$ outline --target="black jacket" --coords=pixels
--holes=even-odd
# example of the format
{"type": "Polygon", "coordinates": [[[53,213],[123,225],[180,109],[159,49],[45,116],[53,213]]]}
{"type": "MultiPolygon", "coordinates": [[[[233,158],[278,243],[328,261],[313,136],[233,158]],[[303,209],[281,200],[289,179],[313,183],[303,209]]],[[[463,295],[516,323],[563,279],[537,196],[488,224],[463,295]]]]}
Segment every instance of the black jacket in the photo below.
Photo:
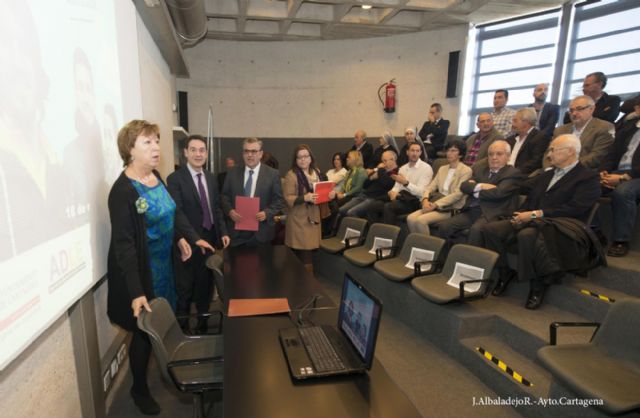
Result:
{"type": "Polygon", "coordinates": [[[461,191],[469,196],[465,204],[463,210],[471,206],[476,199],[473,190],[478,183],[488,183],[496,185],[495,188],[480,191],[478,199],[483,216],[489,221],[496,220],[500,217],[511,215],[517,206],[519,197],[518,193],[520,184],[523,179],[522,173],[517,169],[508,165],[501,168],[498,173],[489,179],[490,170],[486,160],[480,162],[472,167],[473,173],[472,178],[462,183],[460,187],[461,191]]]}
{"type": "Polygon", "coordinates": [[[423,125],[418,134],[419,137],[425,142],[429,134],[432,134],[431,143],[437,151],[443,150],[447,137],[448,131],[450,124],[449,120],[441,119],[434,123],[427,121],[423,125]]]}
{"type": "MultiPolygon", "coordinates": [[[[627,151],[630,142],[634,135],[639,129],[636,125],[640,120],[640,116],[632,119],[625,121],[616,132],[611,158],[606,167],[606,170],[611,171],[617,170],[619,164],[622,157],[627,151]]],[[[631,170],[625,171],[633,178],[640,178],[640,146],[638,146],[633,154],[631,164],[632,165],[631,170]]]]}
{"type": "MultiPolygon", "coordinates": [[[[365,142],[363,146],[360,150],[363,160],[364,168],[374,168],[375,166],[373,159],[373,154],[374,152],[373,147],[369,142],[365,142]]],[[[350,151],[357,150],[355,144],[351,147],[350,151]]]]}
{"type": "MultiPolygon", "coordinates": [[[[515,167],[519,169],[523,174],[528,175],[534,171],[542,167],[542,165],[544,154],[549,144],[549,140],[544,133],[535,128],[528,134],[524,143],[518,153],[515,163],[515,167]]],[[[516,135],[511,135],[506,140],[510,145],[513,151],[516,139],[516,135]]]]}

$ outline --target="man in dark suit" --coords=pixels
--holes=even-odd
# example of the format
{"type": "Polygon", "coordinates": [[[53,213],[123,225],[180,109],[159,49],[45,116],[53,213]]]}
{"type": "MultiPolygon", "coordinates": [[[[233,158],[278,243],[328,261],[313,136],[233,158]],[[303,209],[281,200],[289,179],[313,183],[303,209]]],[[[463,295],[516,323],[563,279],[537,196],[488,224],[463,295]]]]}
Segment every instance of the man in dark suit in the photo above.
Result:
{"type": "Polygon", "coordinates": [[[557,123],[559,119],[560,109],[559,105],[546,102],[548,90],[548,83],[542,83],[535,86],[533,94],[534,98],[534,103],[531,105],[535,110],[538,117],[535,127],[542,132],[548,140],[550,140],[557,123]]]}
{"type": "Polygon", "coordinates": [[[514,134],[506,139],[511,147],[511,155],[509,160],[509,164],[519,169],[524,175],[528,175],[542,167],[542,162],[545,151],[548,145],[548,141],[544,133],[535,128],[537,117],[533,108],[525,108],[517,110],[512,122],[514,134]]]}
{"type": "Polygon", "coordinates": [[[419,136],[425,145],[427,153],[427,159],[431,161],[437,158],[437,151],[441,151],[444,150],[445,140],[446,142],[450,121],[442,118],[442,105],[439,103],[433,103],[430,108],[427,122],[426,120],[419,132],[419,136]]]}
{"type": "MultiPolygon", "coordinates": [[[[603,91],[607,83],[607,78],[605,74],[601,72],[595,72],[587,75],[583,82],[583,94],[592,98],[595,104],[593,113],[593,117],[612,123],[619,117],[621,98],[615,95],[609,95],[603,91]]],[[[564,118],[564,124],[569,123],[570,119],[570,115],[568,111],[564,118]]]]}
{"type": "Polygon", "coordinates": [[[260,162],[263,154],[262,141],[257,138],[246,138],[243,143],[243,157],[244,165],[235,167],[227,175],[222,192],[222,210],[229,218],[228,226],[232,240],[232,246],[248,245],[252,246],[269,244],[274,237],[275,227],[274,216],[281,212],[285,207],[285,202],[283,197],[281,183],[278,171],[260,162]],[[256,197],[260,199],[259,206],[259,211],[256,215],[259,225],[258,231],[239,231],[235,229],[235,223],[241,220],[241,215],[235,210],[236,196],[256,197]]]}
{"type": "Polygon", "coordinates": [[[349,149],[354,150],[360,151],[362,156],[363,162],[365,168],[375,168],[375,163],[373,159],[374,150],[372,145],[366,141],[367,136],[365,130],[357,130],[354,135],[354,145],[349,149]]]}
{"type": "MultiPolygon", "coordinates": [[[[230,241],[220,204],[220,199],[216,177],[210,172],[205,169],[208,151],[205,138],[199,135],[191,135],[185,142],[184,154],[188,163],[167,177],[168,190],[176,203],[177,208],[185,214],[191,225],[202,239],[219,248],[228,246],[230,241]]],[[[189,315],[191,302],[194,302],[198,313],[204,313],[208,312],[213,292],[213,281],[210,270],[206,267],[205,262],[209,254],[203,254],[197,246],[192,247],[192,256],[186,263],[176,263],[177,277],[176,283],[177,297],[177,303],[176,310],[178,315],[189,315]]],[[[205,326],[203,321],[199,327],[205,326]]]]}
{"type": "Polygon", "coordinates": [[[597,169],[601,168],[609,159],[612,148],[615,129],[612,123],[593,117],[594,109],[594,102],[592,98],[588,96],[578,96],[571,101],[569,111],[571,115],[571,123],[566,124],[559,127],[554,130],[554,138],[566,134],[574,134],[580,139],[581,145],[581,149],[579,157],[580,162],[588,168],[597,169]]]}
{"type": "Polygon", "coordinates": [[[617,131],[611,160],[605,169],[609,171],[602,171],[600,175],[604,193],[612,198],[611,204],[613,215],[613,229],[612,236],[613,242],[607,253],[608,256],[621,257],[627,255],[629,248],[629,243],[636,219],[638,203],[640,198],[640,98],[635,98],[634,112],[629,114],[633,116],[627,119],[617,131]]]}
{"type": "Polygon", "coordinates": [[[459,232],[469,228],[468,243],[475,245],[481,241],[480,231],[485,224],[498,219],[502,216],[510,215],[517,206],[519,185],[523,177],[519,170],[507,164],[509,159],[511,150],[509,144],[503,140],[497,140],[490,145],[487,160],[474,165],[472,178],[461,184],[460,188],[462,192],[468,195],[465,205],[458,214],[437,224],[438,229],[436,234],[450,242],[459,232]]]}
{"type": "MultiPolygon", "coordinates": [[[[583,222],[587,220],[590,210],[600,195],[598,184],[599,180],[597,172],[589,169],[579,162],[581,142],[574,134],[561,135],[553,140],[549,149],[549,157],[554,168],[537,176],[525,201],[518,211],[514,213],[511,219],[494,222],[485,226],[482,231],[482,243],[487,248],[498,252],[500,256],[497,265],[499,273],[499,280],[492,293],[497,296],[503,293],[514,274],[507,266],[506,256],[507,244],[516,236],[518,251],[518,262],[517,273],[519,281],[530,281],[530,291],[525,307],[529,309],[535,309],[540,306],[547,286],[562,274],[562,267],[557,261],[557,256],[548,247],[550,243],[545,241],[545,236],[542,231],[542,223],[555,218],[572,218],[583,222]],[[540,222],[531,222],[539,218],[540,222]]],[[[585,241],[582,235],[571,243],[579,248],[585,241]]]]}

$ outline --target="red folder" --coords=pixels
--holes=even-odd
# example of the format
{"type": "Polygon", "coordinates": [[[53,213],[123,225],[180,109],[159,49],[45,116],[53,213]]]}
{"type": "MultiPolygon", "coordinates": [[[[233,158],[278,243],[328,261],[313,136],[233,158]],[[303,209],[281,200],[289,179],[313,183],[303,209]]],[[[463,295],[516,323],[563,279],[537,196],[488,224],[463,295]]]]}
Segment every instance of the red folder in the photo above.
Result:
{"type": "Polygon", "coordinates": [[[235,210],[241,215],[242,219],[238,222],[235,223],[235,230],[258,231],[259,227],[259,223],[256,217],[257,214],[260,210],[260,197],[254,197],[236,196],[235,203],[235,210]]]}
{"type": "Polygon", "coordinates": [[[331,181],[321,181],[323,182],[318,182],[314,184],[314,193],[318,195],[316,199],[315,204],[319,204],[324,203],[330,201],[329,194],[335,187],[335,183],[331,181]]]}

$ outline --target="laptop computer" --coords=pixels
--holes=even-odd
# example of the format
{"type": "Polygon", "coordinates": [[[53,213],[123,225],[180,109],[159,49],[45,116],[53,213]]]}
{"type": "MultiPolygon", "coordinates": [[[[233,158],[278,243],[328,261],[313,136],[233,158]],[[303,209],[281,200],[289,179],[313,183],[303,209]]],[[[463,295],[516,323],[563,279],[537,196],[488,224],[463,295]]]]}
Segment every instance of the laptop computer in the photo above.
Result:
{"type": "Polygon", "coordinates": [[[382,303],[358,282],[345,272],[337,325],[303,326],[279,330],[279,338],[293,378],[301,380],[312,378],[364,372],[370,369],[372,365],[382,309],[382,303]]]}

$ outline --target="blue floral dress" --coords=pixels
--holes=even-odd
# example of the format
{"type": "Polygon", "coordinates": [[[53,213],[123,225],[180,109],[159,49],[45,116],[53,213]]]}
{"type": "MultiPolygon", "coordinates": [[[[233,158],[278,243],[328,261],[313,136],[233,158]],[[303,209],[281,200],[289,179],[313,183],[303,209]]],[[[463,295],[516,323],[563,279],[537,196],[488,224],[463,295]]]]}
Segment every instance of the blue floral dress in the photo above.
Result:
{"type": "Polygon", "coordinates": [[[161,181],[155,187],[148,187],[135,180],[131,180],[133,186],[141,197],[147,201],[148,208],[144,214],[146,223],[147,237],[147,243],[149,251],[149,257],[155,296],[165,298],[171,305],[175,312],[176,304],[176,293],[172,260],[172,250],[174,238],[174,224],[176,205],[161,181]]]}

